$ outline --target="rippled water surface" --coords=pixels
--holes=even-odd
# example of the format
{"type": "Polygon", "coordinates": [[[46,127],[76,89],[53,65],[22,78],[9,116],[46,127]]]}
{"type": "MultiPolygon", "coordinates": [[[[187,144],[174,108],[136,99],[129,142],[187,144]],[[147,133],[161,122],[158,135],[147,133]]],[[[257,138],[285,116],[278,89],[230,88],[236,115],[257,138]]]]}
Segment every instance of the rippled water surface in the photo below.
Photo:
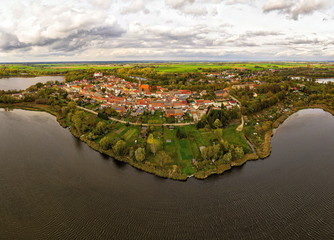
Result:
{"type": "Polygon", "coordinates": [[[31,112],[19,110],[8,112],[0,109],[0,239],[334,239],[334,134],[334,117],[321,110],[303,110],[289,118],[278,130],[273,138],[273,153],[268,159],[250,162],[243,166],[218,176],[214,176],[204,181],[192,179],[182,182],[162,179],[117,162],[94,151],[73,137],[67,130],[60,127],[53,117],[45,113],[31,112]]]}
{"type": "Polygon", "coordinates": [[[10,78],[0,78],[0,90],[23,90],[37,83],[42,82],[40,83],[45,83],[49,81],[60,81],[60,82],[64,81],[64,77],[60,76],[40,76],[42,77],[28,78],[20,78],[16,77],[10,78]]]}

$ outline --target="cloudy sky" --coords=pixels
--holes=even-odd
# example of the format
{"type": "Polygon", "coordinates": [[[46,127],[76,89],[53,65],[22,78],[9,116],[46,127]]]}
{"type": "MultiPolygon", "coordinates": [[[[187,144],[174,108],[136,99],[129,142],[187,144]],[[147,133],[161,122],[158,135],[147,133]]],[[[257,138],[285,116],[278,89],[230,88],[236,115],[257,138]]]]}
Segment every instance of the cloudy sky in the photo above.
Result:
{"type": "Polygon", "coordinates": [[[217,61],[254,60],[334,60],[334,0],[12,0],[1,3],[0,14],[0,62],[53,61],[103,61],[136,60],[213,60],[217,61]]]}

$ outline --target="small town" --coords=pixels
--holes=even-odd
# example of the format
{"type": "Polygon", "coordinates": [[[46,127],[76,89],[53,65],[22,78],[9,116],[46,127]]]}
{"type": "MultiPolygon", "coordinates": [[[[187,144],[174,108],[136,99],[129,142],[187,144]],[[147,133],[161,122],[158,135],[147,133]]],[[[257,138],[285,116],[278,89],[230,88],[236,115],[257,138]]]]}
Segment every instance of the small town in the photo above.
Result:
{"type": "Polygon", "coordinates": [[[207,94],[205,90],[198,92],[194,92],[187,90],[169,90],[163,87],[157,86],[153,88],[147,84],[142,84],[140,79],[138,82],[130,82],[116,76],[105,76],[101,73],[95,73],[93,81],[84,80],[69,82],[59,86],[68,92],[68,97],[70,100],[77,101],[80,99],[87,105],[92,104],[100,109],[111,108],[117,112],[121,116],[129,115],[133,117],[137,117],[149,111],[153,114],[157,111],[163,112],[166,118],[173,118],[180,122],[186,119],[190,119],[195,122],[199,121],[203,115],[208,113],[210,109],[221,109],[223,105],[227,109],[231,109],[234,107],[239,107],[238,101],[229,95],[229,87],[222,90],[215,91],[215,100],[210,100],[201,98],[207,94]]]}

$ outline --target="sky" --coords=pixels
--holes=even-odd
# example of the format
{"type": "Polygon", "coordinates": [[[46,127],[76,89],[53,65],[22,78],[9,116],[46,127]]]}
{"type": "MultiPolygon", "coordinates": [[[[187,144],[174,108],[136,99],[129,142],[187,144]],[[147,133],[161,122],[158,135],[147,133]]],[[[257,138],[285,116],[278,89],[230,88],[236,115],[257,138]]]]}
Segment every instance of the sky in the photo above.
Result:
{"type": "Polygon", "coordinates": [[[0,3],[0,62],[67,61],[140,61],[151,60],[194,61],[292,61],[334,61],[334,0],[13,0],[0,3]]]}

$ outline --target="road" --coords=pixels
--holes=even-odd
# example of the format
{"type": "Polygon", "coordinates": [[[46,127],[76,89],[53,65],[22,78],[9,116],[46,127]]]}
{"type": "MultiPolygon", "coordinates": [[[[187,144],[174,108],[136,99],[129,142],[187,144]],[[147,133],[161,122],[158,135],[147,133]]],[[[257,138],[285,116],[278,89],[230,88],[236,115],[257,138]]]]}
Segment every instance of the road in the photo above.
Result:
{"type": "MultiPolygon", "coordinates": [[[[235,129],[240,132],[243,130],[244,126],[244,117],[245,116],[241,115],[241,124],[235,129]]],[[[240,112],[241,110],[241,106],[242,106],[240,101],[236,98],[234,96],[230,95],[230,97],[238,103],[240,107],[240,112]]]]}
{"type": "MultiPolygon", "coordinates": [[[[185,123],[174,123],[168,124],[170,123],[158,124],[151,124],[137,123],[129,122],[115,118],[111,117],[109,117],[110,120],[121,123],[126,124],[137,126],[143,126],[147,127],[152,126],[176,126],[174,127],[181,126],[188,126],[196,124],[195,122],[185,123]]],[[[79,106],[77,106],[77,108],[93,114],[97,115],[99,114],[95,111],[79,106]]]]}

